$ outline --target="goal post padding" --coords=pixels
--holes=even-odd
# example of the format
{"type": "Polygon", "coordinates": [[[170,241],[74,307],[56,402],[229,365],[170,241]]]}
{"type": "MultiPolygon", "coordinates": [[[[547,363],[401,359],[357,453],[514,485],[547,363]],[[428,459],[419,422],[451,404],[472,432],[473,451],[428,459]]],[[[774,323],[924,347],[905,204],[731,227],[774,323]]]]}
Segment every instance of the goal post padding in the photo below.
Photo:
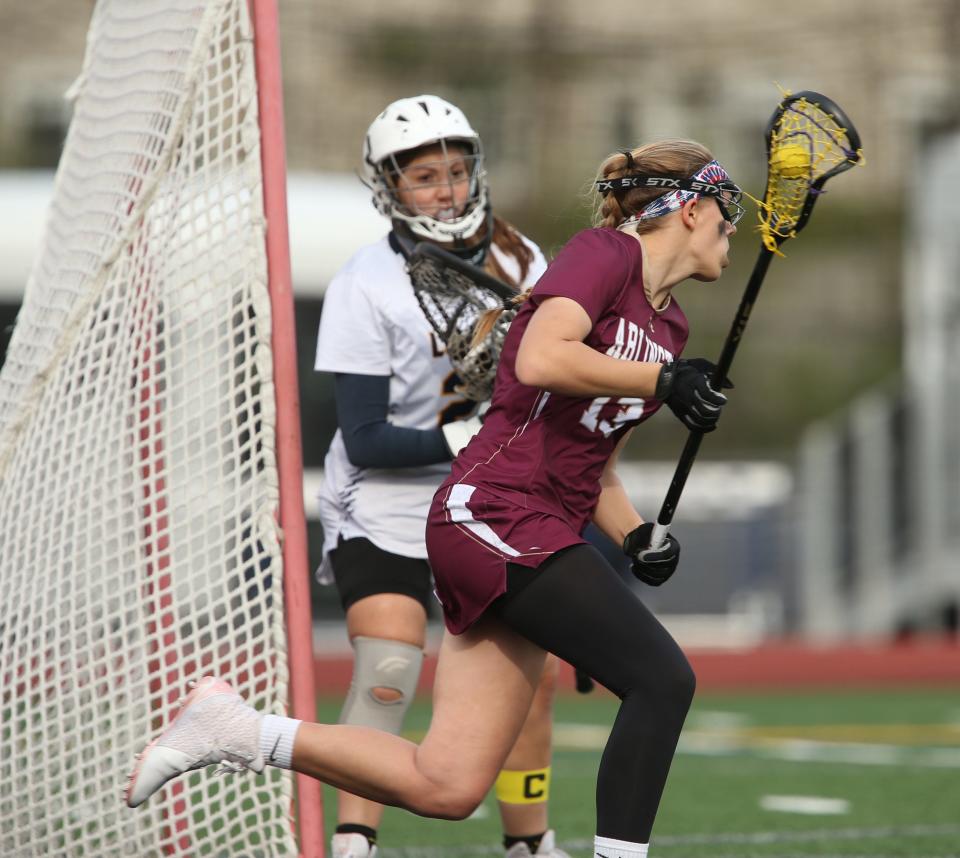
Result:
{"type": "Polygon", "coordinates": [[[246,0],[100,0],[94,9],[82,72],[71,92],[75,110],[58,170],[40,254],[33,267],[0,381],[0,854],[113,855],[296,855],[299,851],[292,822],[293,779],[278,769],[224,779],[205,769],[168,786],[135,812],[122,804],[121,791],[135,753],[171,715],[189,680],[211,673],[222,675],[260,710],[285,714],[290,696],[276,441],[277,427],[253,34],[246,0]]]}

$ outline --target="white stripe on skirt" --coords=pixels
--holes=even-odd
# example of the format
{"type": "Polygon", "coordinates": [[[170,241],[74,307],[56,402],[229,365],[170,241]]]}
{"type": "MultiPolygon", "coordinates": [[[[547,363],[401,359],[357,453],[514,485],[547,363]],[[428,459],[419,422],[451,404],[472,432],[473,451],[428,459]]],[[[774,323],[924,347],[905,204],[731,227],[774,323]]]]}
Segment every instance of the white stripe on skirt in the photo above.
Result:
{"type": "Polygon", "coordinates": [[[475,520],[466,505],[477,488],[460,482],[453,485],[445,504],[453,522],[462,524],[481,540],[507,556],[515,557],[520,556],[521,552],[517,551],[502,540],[487,524],[475,520]]]}

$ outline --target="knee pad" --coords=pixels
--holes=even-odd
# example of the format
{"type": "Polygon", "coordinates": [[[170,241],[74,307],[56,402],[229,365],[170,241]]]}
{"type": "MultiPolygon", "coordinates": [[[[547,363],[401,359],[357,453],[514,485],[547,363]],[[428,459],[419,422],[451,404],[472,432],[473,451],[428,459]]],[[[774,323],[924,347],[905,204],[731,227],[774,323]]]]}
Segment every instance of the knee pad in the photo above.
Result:
{"type": "Polygon", "coordinates": [[[419,647],[406,643],[383,639],[358,636],[353,641],[355,656],[353,675],[349,692],[340,717],[341,724],[376,728],[396,735],[400,732],[406,712],[414,695],[423,662],[423,652],[419,647]],[[377,690],[385,690],[386,694],[378,697],[377,690]]]}

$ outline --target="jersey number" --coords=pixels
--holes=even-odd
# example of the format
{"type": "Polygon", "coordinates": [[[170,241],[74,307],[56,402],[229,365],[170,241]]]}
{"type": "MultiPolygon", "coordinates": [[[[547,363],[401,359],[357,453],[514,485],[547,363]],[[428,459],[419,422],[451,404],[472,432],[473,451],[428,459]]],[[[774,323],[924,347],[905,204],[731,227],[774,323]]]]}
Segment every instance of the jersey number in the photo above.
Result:
{"type": "Polygon", "coordinates": [[[610,397],[598,397],[592,400],[581,416],[580,422],[591,431],[598,431],[607,437],[622,425],[626,423],[638,420],[643,414],[645,400],[640,398],[622,397],[614,399],[610,397]],[[600,418],[600,411],[611,401],[620,408],[610,419],[600,418]]]}

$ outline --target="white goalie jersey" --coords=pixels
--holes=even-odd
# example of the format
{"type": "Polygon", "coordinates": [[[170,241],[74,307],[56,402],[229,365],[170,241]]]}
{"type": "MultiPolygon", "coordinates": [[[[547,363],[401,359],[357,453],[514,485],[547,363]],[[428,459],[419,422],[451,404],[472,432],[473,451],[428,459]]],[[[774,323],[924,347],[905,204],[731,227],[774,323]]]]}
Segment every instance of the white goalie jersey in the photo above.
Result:
{"type": "MultiPolygon", "coordinates": [[[[402,256],[393,250],[387,237],[358,251],[337,274],[326,291],[318,337],[315,370],[390,377],[388,421],[400,427],[427,430],[474,413],[474,404],[454,391],[455,377],[443,345],[431,327],[416,300],[402,256]]],[[[365,537],[383,550],[408,557],[427,558],[424,540],[425,520],[434,492],[450,470],[448,461],[428,466],[386,469],[358,467],[351,463],[339,428],[325,457],[323,482],[319,494],[319,510],[324,531],[323,562],[319,575],[321,581],[332,582],[327,556],[341,538],[365,537]]],[[[524,239],[535,255],[522,288],[533,285],[547,266],[539,248],[524,239]]],[[[513,277],[519,274],[516,260],[492,247],[499,263],[513,277]]]]}

